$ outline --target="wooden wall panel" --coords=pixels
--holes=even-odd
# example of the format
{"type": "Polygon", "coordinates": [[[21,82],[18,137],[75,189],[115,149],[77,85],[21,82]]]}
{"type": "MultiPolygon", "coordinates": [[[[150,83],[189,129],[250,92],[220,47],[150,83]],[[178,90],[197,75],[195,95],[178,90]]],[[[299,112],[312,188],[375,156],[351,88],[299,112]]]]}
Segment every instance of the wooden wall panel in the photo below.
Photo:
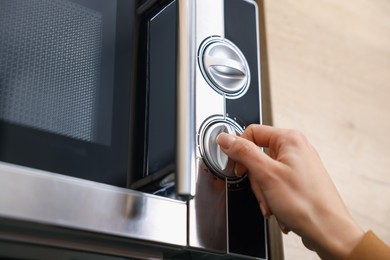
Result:
{"type": "MultiPolygon", "coordinates": [[[[318,150],[329,172],[351,213],[365,230],[371,229],[386,242],[390,244],[390,12],[390,1],[386,0],[317,0],[264,0],[272,110],[274,126],[299,129],[304,132],[318,150]]],[[[285,259],[318,259],[317,255],[306,250],[297,236],[290,234],[284,238],[285,259]]]]}

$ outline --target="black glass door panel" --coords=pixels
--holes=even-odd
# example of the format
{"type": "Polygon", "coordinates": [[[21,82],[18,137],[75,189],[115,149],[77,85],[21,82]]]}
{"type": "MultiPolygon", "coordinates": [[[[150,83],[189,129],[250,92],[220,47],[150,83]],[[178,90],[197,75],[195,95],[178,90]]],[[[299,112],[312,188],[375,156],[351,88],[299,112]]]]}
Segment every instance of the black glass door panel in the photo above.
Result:
{"type": "Polygon", "coordinates": [[[119,1],[64,0],[42,1],[5,0],[0,3],[0,160],[49,171],[120,186],[126,186],[130,104],[130,91],[133,79],[133,31],[136,23],[135,10],[135,1],[119,1]]]}
{"type": "Polygon", "coordinates": [[[129,182],[132,187],[137,188],[148,185],[156,180],[174,172],[175,168],[176,146],[176,60],[177,45],[176,43],[177,37],[177,2],[175,1],[164,1],[148,9],[142,16],[140,28],[140,37],[142,44],[139,48],[139,52],[145,54],[146,59],[140,60],[138,64],[139,68],[136,107],[136,118],[134,118],[134,146],[132,146],[132,161],[131,165],[133,173],[129,182]]]}

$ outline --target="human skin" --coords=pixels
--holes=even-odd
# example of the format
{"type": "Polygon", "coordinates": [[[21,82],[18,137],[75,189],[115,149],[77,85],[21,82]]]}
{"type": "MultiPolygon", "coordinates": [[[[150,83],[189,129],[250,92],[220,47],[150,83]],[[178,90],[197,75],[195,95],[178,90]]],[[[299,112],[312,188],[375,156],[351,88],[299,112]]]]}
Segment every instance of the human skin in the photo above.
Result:
{"type": "Polygon", "coordinates": [[[252,189],[258,201],[263,215],[267,217],[274,215],[278,221],[283,232],[287,233],[291,230],[301,237],[304,244],[308,249],[313,250],[323,259],[345,259],[362,238],[365,233],[351,217],[317,152],[301,132],[294,130],[281,129],[269,126],[257,125],[250,125],[240,137],[223,133],[218,136],[216,141],[224,152],[236,163],[235,171],[238,176],[246,173],[250,181],[252,189]],[[269,148],[269,156],[262,151],[259,147],[269,148]]]}

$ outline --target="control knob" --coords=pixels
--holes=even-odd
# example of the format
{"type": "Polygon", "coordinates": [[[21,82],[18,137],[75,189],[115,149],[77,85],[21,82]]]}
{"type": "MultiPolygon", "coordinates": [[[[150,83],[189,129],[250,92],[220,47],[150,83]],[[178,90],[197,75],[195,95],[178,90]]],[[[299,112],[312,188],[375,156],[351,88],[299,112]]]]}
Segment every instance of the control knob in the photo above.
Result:
{"type": "Polygon", "coordinates": [[[228,158],[228,156],[221,150],[220,146],[216,143],[216,139],[219,134],[223,132],[230,134],[240,134],[236,128],[226,122],[218,122],[208,126],[205,130],[203,139],[204,155],[206,163],[213,171],[217,175],[220,177],[230,179],[237,179],[237,178],[234,172],[235,162],[228,158]]]}

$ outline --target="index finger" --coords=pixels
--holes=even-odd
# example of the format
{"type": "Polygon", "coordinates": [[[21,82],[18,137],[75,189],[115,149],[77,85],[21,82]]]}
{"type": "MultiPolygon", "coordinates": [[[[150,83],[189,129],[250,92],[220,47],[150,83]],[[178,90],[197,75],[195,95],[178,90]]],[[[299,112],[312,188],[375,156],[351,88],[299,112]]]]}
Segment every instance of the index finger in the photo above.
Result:
{"type": "Polygon", "coordinates": [[[252,124],[253,125],[249,125],[241,136],[242,137],[254,143],[259,146],[264,147],[270,147],[272,140],[274,140],[281,136],[283,132],[283,129],[276,128],[271,126],[264,125],[252,124]]]}

